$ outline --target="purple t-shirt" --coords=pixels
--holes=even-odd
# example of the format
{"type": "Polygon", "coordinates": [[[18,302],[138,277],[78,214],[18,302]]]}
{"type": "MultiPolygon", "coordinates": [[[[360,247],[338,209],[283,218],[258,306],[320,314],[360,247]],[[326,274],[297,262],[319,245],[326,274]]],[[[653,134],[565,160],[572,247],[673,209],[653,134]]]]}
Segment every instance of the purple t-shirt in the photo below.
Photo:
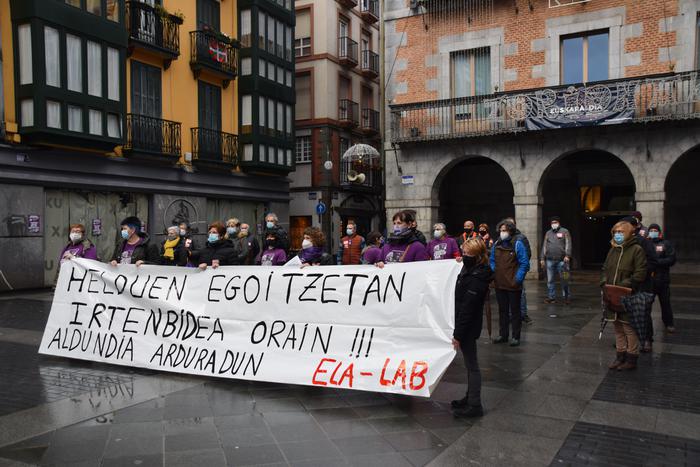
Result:
{"type": "Polygon", "coordinates": [[[362,264],[368,264],[372,265],[382,260],[382,249],[376,246],[372,246],[367,248],[364,252],[362,256],[362,264]]]}
{"type": "Polygon", "coordinates": [[[430,241],[427,246],[427,252],[431,260],[453,259],[460,256],[459,248],[454,238],[450,237],[445,237],[442,239],[435,239],[430,241]]]}
{"type": "Polygon", "coordinates": [[[285,251],[282,249],[269,249],[261,252],[260,259],[260,264],[263,266],[277,266],[285,264],[287,259],[285,251]]]}
{"type": "Polygon", "coordinates": [[[125,243],[122,251],[121,256],[119,263],[122,264],[132,264],[132,256],[135,249],[141,242],[140,241],[134,244],[125,243]]]}
{"type": "Polygon", "coordinates": [[[79,258],[83,258],[95,260],[97,259],[96,248],[92,244],[86,251],[82,241],[77,244],[69,243],[63,250],[60,255],[60,265],[67,260],[63,258],[66,253],[69,253],[75,257],[79,258]]]}
{"type": "Polygon", "coordinates": [[[418,241],[408,244],[394,244],[388,243],[383,246],[381,257],[384,263],[406,262],[423,261],[429,259],[424,245],[418,241]],[[404,257],[404,252],[408,247],[408,251],[404,257]],[[403,255],[403,260],[401,259],[403,255]]]}

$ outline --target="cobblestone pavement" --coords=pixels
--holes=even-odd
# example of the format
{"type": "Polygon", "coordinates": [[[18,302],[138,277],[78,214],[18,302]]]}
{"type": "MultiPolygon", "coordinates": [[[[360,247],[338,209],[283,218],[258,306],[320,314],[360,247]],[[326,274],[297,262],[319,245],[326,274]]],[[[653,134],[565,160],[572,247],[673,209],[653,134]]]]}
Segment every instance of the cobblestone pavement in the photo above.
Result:
{"type": "MultiPolygon", "coordinates": [[[[36,352],[50,305],[51,293],[39,292],[0,296],[0,465],[114,466],[323,465],[413,466],[426,465],[700,465],[700,311],[700,292],[689,277],[673,288],[677,334],[664,336],[658,309],[653,310],[657,332],[654,353],[642,356],[637,372],[609,372],[606,365],[613,356],[611,328],[599,342],[599,293],[592,274],[578,273],[574,278],[575,301],[571,306],[542,304],[544,283],[527,282],[529,313],[535,322],[525,325],[520,349],[489,344],[485,329],[478,349],[484,381],[483,398],[486,414],[482,419],[467,421],[452,418],[449,401],[464,396],[466,375],[461,357],[456,358],[430,399],[310,387],[190,377],[42,356],[36,352]]],[[[493,298],[494,330],[497,326],[497,311],[493,298]]]]}

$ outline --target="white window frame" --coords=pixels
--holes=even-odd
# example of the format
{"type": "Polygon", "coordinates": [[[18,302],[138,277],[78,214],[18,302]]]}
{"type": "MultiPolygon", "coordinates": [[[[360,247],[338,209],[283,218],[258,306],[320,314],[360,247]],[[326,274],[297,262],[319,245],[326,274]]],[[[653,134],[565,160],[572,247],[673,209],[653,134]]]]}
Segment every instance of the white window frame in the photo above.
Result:
{"type": "Polygon", "coordinates": [[[298,135],[295,140],[295,160],[296,164],[311,163],[313,158],[312,143],[312,135],[298,135]]]}

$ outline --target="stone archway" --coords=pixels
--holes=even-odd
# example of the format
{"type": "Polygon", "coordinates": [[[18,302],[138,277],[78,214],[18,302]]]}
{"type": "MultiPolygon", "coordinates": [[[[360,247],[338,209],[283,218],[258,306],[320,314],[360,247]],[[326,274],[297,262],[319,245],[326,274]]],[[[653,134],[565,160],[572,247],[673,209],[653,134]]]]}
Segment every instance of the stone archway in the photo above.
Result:
{"type": "Polygon", "coordinates": [[[698,213],[700,209],[700,198],[695,190],[700,170],[700,146],[696,146],[677,159],[668,172],[665,183],[666,200],[664,225],[665,235],[675,245],[678,262],[698,273],[700,265],[700,220],[698,213]]]}
{"type": "Polygon", "coordinates": [[[579,267],[597,267],[603,262],[608,249],[611,228],[614,223],[635,210],[635,180],[629,168],[621,159],[606,151],[587,149],[568,153],[556,159],[545,170],[540,180],[539,191],[542,201],[542,223],[543,231],[549,229],[550,216],[560,216],[562,225],[570,230],[572,236],[574,266],[579,267]]]}

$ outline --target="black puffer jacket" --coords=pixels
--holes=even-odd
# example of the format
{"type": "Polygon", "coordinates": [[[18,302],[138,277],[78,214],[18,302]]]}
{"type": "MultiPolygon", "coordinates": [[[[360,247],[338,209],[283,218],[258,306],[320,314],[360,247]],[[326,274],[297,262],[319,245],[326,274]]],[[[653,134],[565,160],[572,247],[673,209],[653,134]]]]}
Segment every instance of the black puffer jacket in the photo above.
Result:
{"type": "Polygon", "coordinates": [[[493,278],[493,273],[487,263],[486,265],[477,265],[470,268],[464,265],[457,279],[455,295],[455,323],[454,338],[460,342],[470,339],[479,339],[483,323],[483,311],[485,298],[488,291],[489,285],[493,278]]]}
{"type": "Polygon", "coordinates": [[[185,240],[183,237],[180,237],[178,244],[174,247],[173,251],[174,255],[173,259],[163,256],[165,251],[165,240],[160,246],[160,264],[166,266],[186,266],[188,260],[189,254],[188,249],[184,246],[185,240]]]}
{"type": "Polygon", "coordinates": [[[646,257],[646,263],[647,271],[645,280],[640,286],[640,291],[652,293],[653,291],[653,278],[657,269],[658,261],[655,248],[651,240],[637,233],[635,236],[637,243],[641,246],[645,253],[646,257]]]}
{"type": "MultiPolygon", "coordinates": [[[[130,259],[130,264],[134,264],[138,261],[143,261],[147,264],[160,264],[160,260],[159,249],[157,245],[150,242],[149,234],[142,232],[138,232],[137,235],[141,238],[141,242],[134,249],[130,259]]],[[[122,263],[122,253],[126,244],[126,240],[120,238],[110,259],[122,263]]]]}
{"type": "Polygon", "coordinates": [[[674,247],[668,240],[657,238],[658,239],[650,239],[655,249],[657,260],[657,266],[653,280],[655,284],[664,285],[668,285],[670,282],[670,269],[676,262],[676,255],[674,247]]]}
{"type": "Polygon", "coordinates": [[[192,257],[191,261],[194,265],[198,265],[204,263],[211,266],[214,259],[218,260],[220,265],[232,265],[236,264],[236,251],[231,241],[226,239],[222,239],[213,243],[207,242],[205,247],[192,253],[192,257]]]}

